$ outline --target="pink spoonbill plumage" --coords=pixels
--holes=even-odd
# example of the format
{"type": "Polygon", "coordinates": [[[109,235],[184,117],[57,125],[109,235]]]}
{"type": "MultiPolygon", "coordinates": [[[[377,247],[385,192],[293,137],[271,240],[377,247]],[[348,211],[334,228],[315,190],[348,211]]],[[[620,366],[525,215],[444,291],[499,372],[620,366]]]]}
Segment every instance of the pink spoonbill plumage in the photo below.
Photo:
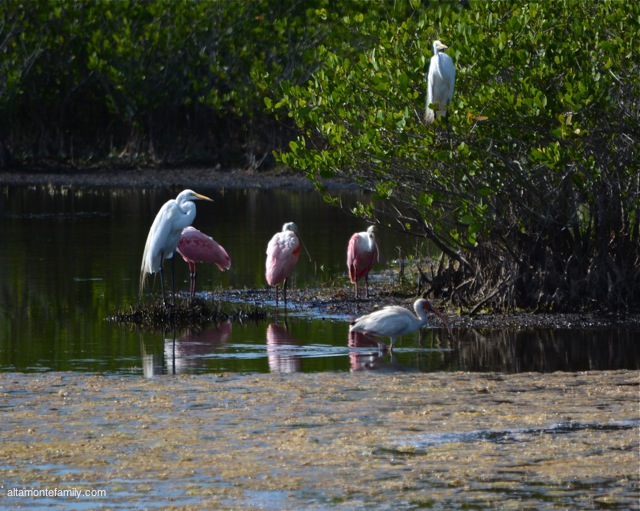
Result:
{"type": "Polygon", "coordinates": [[[439,311],[425,298],[418,298],[413,305],[416,315],[407,309],[398,305],[388,306],[359,318],[352,323],[349,329],[350,332],[360,332],[366,335],[376,337],[390,337],[390,341],[389,351],[393,350],[394,345],[398,338],[412,333],[427,325],[429,320],[426,312],[432,312],[439,318],[446,327],[450,335],[451,331],[446,317],[439,311]]]}
{"type": "Polygon", "coordinates": [[[140,279],[140,294],[142,294],[147,274],[154,274],[160,271],[160,276],[163,299],[166,305],[163,277],[163,259],[171,259],[171,282],[173,303],[175,303],[174,272],[174,254],[184,228],[192,224],[196,215],[196,207],[193,201],[198,200],[213,201],[210,198],[187,189],[180,193],[177,197],[166,202],[158,212],[149,231],[143,254],[140,279]]]}
{"type": "Polygon", "coordinates": [[[373,263],[379,260],[379,249],[376,241],[375,232],[375,226],[370,226],[366,231],[354,233],[349,240],[347,252],[347,263],[350,280],[355,286],[355,298],[358,299],[358,280],[364,278],[366,297],[369,298],[368,281],[368,275],[372,267],[373,263]]]}
{"type": "Polygon", "coordinates": [[[283,283],[283,295],[286,308],[286,294],[287,282],[296,265],[300,255],[301,245],[298,228],[294,222],[288,222],[283,225],[282,230],[274,235],[269,242],[267,247],[266,270],[265,274],[267,282],[269,286],[276,286],[276,306],[278,302],[278,285],[283,283]]]}
{"type": "Polygon", "coordinates": [[[211,237],[203,233],[192,226],[188,226],[183,230],[177,246],[177,251],[188,264],[190,271],[190,296],[192,299],[195,295],[196,282],[197,276],[196,263],[211,263],[216,265],[220,271],[227,271],[231,266],[231,261],[229,256],[225,249],[211,237]]]}

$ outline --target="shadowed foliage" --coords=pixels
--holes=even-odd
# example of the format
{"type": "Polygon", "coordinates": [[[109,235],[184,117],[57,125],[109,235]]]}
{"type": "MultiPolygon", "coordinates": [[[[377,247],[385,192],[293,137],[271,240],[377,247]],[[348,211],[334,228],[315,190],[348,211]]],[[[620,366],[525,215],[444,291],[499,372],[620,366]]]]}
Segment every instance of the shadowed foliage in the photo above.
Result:
{"type": "Polygon", "coordinates": [[[273,148],[285,165],[304,173],[322,189],[321,178],[341,176],[372,192],[371,200],[354,209],[357,215],[432,241],[443,257],[419,263],[432,294],[468,309],[604,310],[624,312],[640,310],[640,54],[640,3],[595,0],[591,2],[429,1],[386,2],[307,0],[234,2],[65,0],[30,2],[3,0],[0,9],[0,166],[45,162],[69,166],[207,163],[256,169],[273,163],[273,148]],[[434,38],[445,43],[457,69],[456,88],[447,118],[424,126],[425,82],[434,38]]]}

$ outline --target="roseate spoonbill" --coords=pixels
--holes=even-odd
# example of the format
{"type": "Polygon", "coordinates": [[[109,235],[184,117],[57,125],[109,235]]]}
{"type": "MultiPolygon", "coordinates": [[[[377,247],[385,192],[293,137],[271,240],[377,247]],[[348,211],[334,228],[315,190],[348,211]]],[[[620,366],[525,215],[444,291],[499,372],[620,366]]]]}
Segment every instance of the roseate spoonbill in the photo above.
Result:
{"type": "Polygon", "coordinates": [[[196,263],[202,262],[215,264],[221,272],[229,269],[231,265],[231,261],[225,249],[212,238],[192,226],[188,226],[182,232],[177,247],[177,251],[188,264],[190,269],[190,296],[192,299],[195,295],[196,282],[197,276],[196,263]]]}
{"type": "Polygon", "coordinates": [[[452,59],[444,52],[449,48],[437,39],[433,44],[433,49],[434,55],[431,59],[427,80],[427,95],[425,113],[425,122],[428,126],[433,122],[436,116],[441,117],[446,116],[447,110],[447,106],[450,102],[453,96],[456,71],[452,59]],[[437,104],[437,108],[435,111],[429,107],[433,104],[437,104]]]}
{"type": "Polygon", "coordinates": [[[426,298],[419,298],[414,302],[413,306],[417,316],[413,314],[407,309],[398,305],[388,306],[357,319],[349,328],[349,332],[360,332],[370,336],[385,337],[389,337],[391,342],[389,350],[392,351],[397,338],[414,332],[425,326],[428,322],[427,312],[432,312],[437,315],[447,328],[451,336],[451,331],[447,320],[426,298]]]}
{"type": "MultiPolygon", "coordinates": [[[[282,230],[274,235],[269,242],[267,247],[266,272],[265,274],[268,285],[272,286],[277,286],[283,282],[283,295],[286,308],[286,291],[288,278],[294,269],[299,257],[301,248],[301,243],[298,232],[298,228],[294,222],[288,222],[283,225],[282,230]]],[[[276,287],[276,307],[278,303],[278,288],[276,287]]]]}
{"type": "Polygon", "coordinates": [[[347,252],[347,263],[350,280],[355,285],[355,298],[358,299],[358,280],[364,277],[365,281],[366,297],[369,298],[368,283],[368,274],[374,262],[379,260],[379,251],[375,236],[376,226],[370,226],[366,231],[354,233],[349,240],[347,252]]]}
{"type": "Polygon", "coordinates": [[[196,207],[193,200],[213,200],[188,189],[183,191],[174,199],[167,201],[158,212],[150,229],[146,242],[142,259],[140,281],[140,294],[142,294],[147,274],[154,274],[160,271],[160,276],[163,299],[166,305],[163,277],[163,259],[171,259],[171,280],[173,303],[175,303],[174,274],[174,261],[173,257],[182,232],[185,227],[191,225],[196,215],[196,207]]]}

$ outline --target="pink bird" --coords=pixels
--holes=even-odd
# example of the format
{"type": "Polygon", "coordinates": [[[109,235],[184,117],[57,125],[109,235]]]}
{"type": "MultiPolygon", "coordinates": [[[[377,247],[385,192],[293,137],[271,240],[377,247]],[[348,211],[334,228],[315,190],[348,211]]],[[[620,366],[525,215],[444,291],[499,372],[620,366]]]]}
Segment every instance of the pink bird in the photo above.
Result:
{"type": "Polygon", "coordinates": [[[413,305],[416,315],[412,314],[408,309],[400,306],[388,306],[357,319],[349,328],[349,332],[360,332],[366,335],[381,337],[389,337],[391,341],[389,350],[392,351],[397,338],[414,332],[427,325],[428,321],[427,312],[432,312],[437,315],[447,328],[450,336],[451,332],[447,319],[425,298],[420,298],[415,301],[413,305]]]}
{"type": "Polygon", "coordinates": [[[375,237],[375,226],[370,226],[366,231],[355,233],[350,237],[347,253],[347,263],[350,280],[355,285],[355,298],[358,299],[358,280],[364,277],[365,281],[366,297],[369,298],[368,283],[368,274],[374,262],[379,260],[379,251],[375,237]]]}
{"type": "MultiPolygon", "coordinates": [[[[299,257],[301,248],[301,242],[298,233],[298,228],[294,222],[288,222],[283,225],[282,231],[275,234],[268,243],[265,275],[268,285],[272,286],[277,286],[283,282],[283,295],[286,308],[286,290],[288,278],[294,269],[299,257]]],[[[278,288],[276,287],[276,306],[278,302],[278,288]]]]}
{"type": "Polygon", "coordinates": [[[222,271],[228,270],[231,265],[231,260],[225,249],[212,238],[193,227],[189,226],[182,231],[177,247],[178,252],[188,264],[190,269],[190,295],[192,299],[195,295],[196,281],[197,276],[196,267],[196,263],[213,263],[222,271]]]}

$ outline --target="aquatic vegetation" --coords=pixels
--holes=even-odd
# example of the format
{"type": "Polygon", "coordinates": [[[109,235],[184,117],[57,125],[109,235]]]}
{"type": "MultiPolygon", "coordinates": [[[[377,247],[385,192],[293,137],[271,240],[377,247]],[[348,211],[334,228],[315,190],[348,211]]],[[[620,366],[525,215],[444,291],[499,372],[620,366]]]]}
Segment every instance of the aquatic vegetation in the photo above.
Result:
{"type": "Polygon", "coordinates": [[[161,300],[150,304],[141,304],[131,305],[115,313],[110,319],[119,324],[135,325],[150,330],[172,328],[202,328],[208,325],[232,319],[240,321],[262,319],[266,319],[267,313],[261,306],[234,305],[231,310],[224,310],[219,302],[197,298],[190,300],[177,301],[175,305],[165,305],[161,300]]]}

